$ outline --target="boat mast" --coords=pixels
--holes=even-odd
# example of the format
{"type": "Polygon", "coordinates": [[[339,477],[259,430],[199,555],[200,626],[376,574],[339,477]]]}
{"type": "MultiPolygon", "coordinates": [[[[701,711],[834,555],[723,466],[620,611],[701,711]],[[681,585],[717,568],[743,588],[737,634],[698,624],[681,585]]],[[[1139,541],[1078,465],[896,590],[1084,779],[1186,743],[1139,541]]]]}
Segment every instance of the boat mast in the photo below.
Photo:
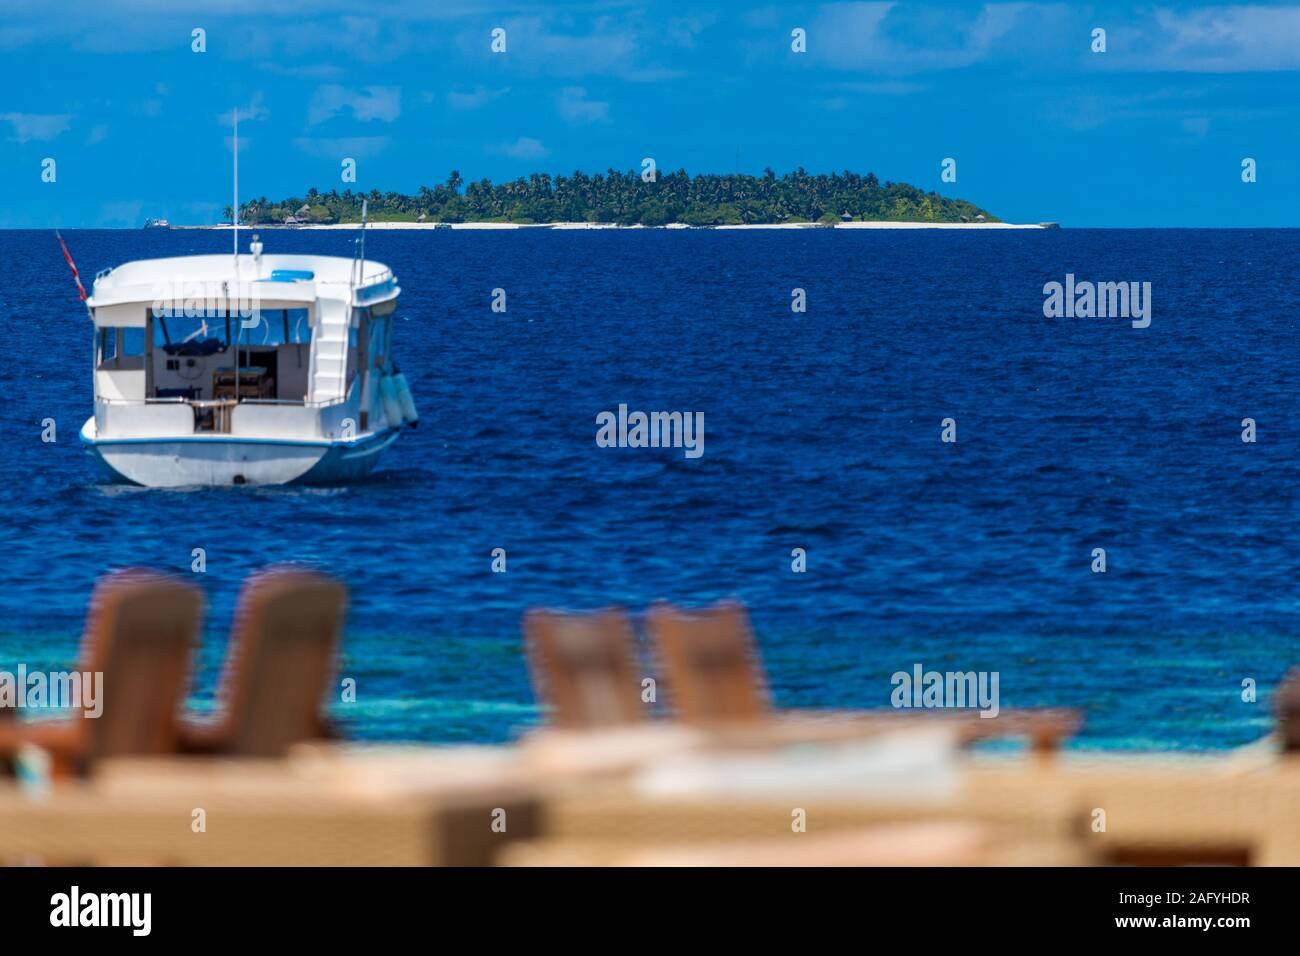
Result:
{"type": "Polygon", "coordinates": [[[354,299],[356,290],[363,282],[364,264],[365,259],[364,254],[365,231],[367,222],[368,200],[363,199],[360,228],[360,239],[353,241],[358,251],[354,253],[354,260],[352,266],[352,289],[354,299]]]}
{"type": "Polygon", "coordinates": [[[360,253],[360,269],[358,278],[359,284],[364,284],[365,243],[365,232],[367,223],[368,201],[363,199],[361,222],[360,253]]]}
{"type": "MultiPolygon", "coordinates": [[[[232,240],[232,256],[234,272],[234,291],[238,297],[239,268],[238,263],[238,221],[239,217],[238,194],[238,105],[233,109],[233,151],[232,240]]],[[[234,400],[236,404],[239,399],[239,387],[240,367],[239,342],[242,329],[242,318],[236,314],[233,369],[234,381],[234,400]]],[[[231,313],[229,295],[227,301],[227,314],[231,313]]]]}

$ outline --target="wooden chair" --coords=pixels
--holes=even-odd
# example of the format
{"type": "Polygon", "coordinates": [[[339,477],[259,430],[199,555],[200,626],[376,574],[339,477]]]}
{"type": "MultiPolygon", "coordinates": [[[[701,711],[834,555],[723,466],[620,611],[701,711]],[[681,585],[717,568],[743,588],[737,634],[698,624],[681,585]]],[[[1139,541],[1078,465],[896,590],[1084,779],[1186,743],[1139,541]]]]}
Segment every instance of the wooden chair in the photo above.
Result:
{"type": "Polygon", "coordinates": [[[664,603],[655,604],[647,614],[647,625],[656,645],[664,669],[666,685],[679,718],[691,723],[756,721],[771,715],[771,708],[762,667],[743,606],[732,602],[725,602],[708,609],[686,612],[664,603]]]}
{"type": "Polygon", "coordinates": [[[1003,710],[994,718],[983,718],[973,712],[957,710],[903,712],[886,709],[846,711],[772,710],[763,670],[743,605],[726,601],[708,609],[684,611],[661,602],[647,613],[647,624],[663,669],[667,691],[680,720],[708,728],[720,744],[737,747],[829,742],[902,729],[919,724],[950,726],[963,742],[996,737],[1025,737],[1037,753],[1050,753],[1077,730],[1082,720],[1077,712],[1060,709],[1003,710]]]}
{"type": "Polygon", "coordinates": [[[78,709],[72,719],[32,724],[9,720],[0,725],[0,755],[11,761],[24,746],[35,745],[51,755],[51,776],[60,777],[87,772],[98,759],[113,756],[156,755],[174,752],[177,744],[177,716],[189,679],[192,655],[200,627],[204,599],[198,588],[178,579],[135,569],[108,574],[97,583],[92,596],[77,670],[84,675],[103,674],[99,689],[102,713],[95,718],[78,709]]]}
{"type": "Polygon", "coordinates": [[[324,700],[333,675],[346,605],[346,590],[340,583],[315,572],[290,568],[273,568],[255,574],[246,582],[240,597],[219,690],[220,712],[215,721],[184,724],[181,736],[181,752],[259,757],[283,756],[291,744],[334,735],[323,712],[324,700]]]}
{"type": "Polygon", "coordinates": [[[551,708],[551,725],[569,729],[592,729],[639,723],[647,717],[646,706],[641,699],[641,679],[636,662],[635,639],[625,610],[613,608],[587,613],[572,613],[534,608],[525,615],[524,628],[530,670],[538,699],[551,708]]]}
{"type": "Polygon", "coordinates": [[[1293,754],[1300,752],[1300,669],[1293,668],[1287,673],[1275,694],[1276,735],[1281,749],[1284,753],[1293,754]]]}

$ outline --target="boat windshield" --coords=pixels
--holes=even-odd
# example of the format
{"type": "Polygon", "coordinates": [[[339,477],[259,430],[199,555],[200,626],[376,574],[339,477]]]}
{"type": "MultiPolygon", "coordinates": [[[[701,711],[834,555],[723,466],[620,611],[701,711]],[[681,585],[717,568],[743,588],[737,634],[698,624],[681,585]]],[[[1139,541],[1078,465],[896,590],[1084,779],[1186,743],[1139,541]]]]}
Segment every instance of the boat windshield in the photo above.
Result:
{"type": "Polygon", "coordinates": [[[275,346],[288,344],[297,345],[309,345],[311,338],[311,331],[307,309],[260,309],[256,317],[250,320],[250,327],[242,330],[240,336],[240,345],[275,346]]]}
{"type": "Polygon", "coordinates": [[[153,319],[154,337],[154,346],[161,349],[170,355],[207,355],[225,350],[229,340],[229,321],[223,317],[208,318],[202,317],[163,317],[155,315],[153,319]]]}

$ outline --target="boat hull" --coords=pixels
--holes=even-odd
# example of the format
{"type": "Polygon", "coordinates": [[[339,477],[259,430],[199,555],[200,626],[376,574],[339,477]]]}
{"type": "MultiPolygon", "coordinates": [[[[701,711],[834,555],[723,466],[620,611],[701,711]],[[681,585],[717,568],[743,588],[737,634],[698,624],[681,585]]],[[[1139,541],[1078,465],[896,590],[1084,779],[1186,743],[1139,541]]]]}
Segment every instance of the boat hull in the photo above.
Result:
{"type": "Polygon", "coordinates": [[[158,488],[215,487],[238,485],[333,484],[364,478],[375,467],[382,452],[398,437],[397,428],[369,434],[350,441],[307,441],[244,438],[233,436],[198,436],[119,439],[97,437],[93,417],[82,429],[81,438],[88,451],[102,464],[113,480],[158,488]]]}

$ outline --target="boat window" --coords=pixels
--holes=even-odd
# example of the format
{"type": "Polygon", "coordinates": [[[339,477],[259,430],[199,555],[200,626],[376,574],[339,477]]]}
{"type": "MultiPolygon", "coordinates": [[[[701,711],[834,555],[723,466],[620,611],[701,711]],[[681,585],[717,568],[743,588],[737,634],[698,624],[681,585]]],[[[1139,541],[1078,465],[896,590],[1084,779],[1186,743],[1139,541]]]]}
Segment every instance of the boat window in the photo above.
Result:
{"type": "Polygon", "coordinates": [[[98,330],[97,339],[97,368],[111,370],[139,370],[144,368],[144,354],[145,330],[139,327],[103,327],[98,330]]]}
{"type": "Polygon", "coordinates": [[[164,350],[168,355],[208,355],[225,350],[227,346],[227,320],[223,317],[210,318],[173,316],[164,317],[154,315],[153,320],[153,346],[164,350]]]}
{"type": "Polygon", "coordinates": [[[123,328],[123,340],[122,355],[127,356],[143,356],[145,349],[145,329],[137,327],[123,328]]]}
{"type": "Polygon", "coordinates": [[[286,309],[286,317],[288,330],[287,341],[293,344],[309,344],[311,339],[311,331],[309,320],[308,309],[286,309]]]}
{"type": "Polygon", "coordinates": [[[240,341],[242,345],[257,346],[277,346],[285,344],[309,344],[311,336],[307,309],[271,309],[261,308],[259,312],[257,324],[243,331],[240,341]]]}
{"type": "Polygon", "coordinates": [[[99,333],[99,361],[101,365],[114,359],[117,353],[117,328],[100,328],[99,333]]]}

